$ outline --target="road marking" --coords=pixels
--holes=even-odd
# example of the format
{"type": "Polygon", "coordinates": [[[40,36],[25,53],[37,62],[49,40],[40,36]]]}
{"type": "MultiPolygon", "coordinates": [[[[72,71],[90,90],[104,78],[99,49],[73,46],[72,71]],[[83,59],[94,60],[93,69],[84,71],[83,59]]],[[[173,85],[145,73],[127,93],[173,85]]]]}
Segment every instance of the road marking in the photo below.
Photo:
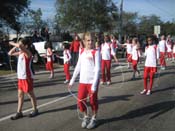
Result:
{"type": "Polygon", "coordinates": [[[113,69],[115,70],[122,69],[123,68],[127,68],[127,66],[118,66],[113,69]]]}
{"type": "MultiPolygon", "coordinates": [[[[46,106],[57,102],[63,100],[72,96],[71,94],[66,96],[65,96],[51,101],[40,105],[36,107],[38,108],[38,109],[46,106]]],[[[7,116],[0,118],[0,122],[4,121],[5,120],[9,119],[17,113],[12,113],[14,114],[11,114],[7,116]]],[[[27,109],[22,112],[25,113],[26,113],[33,110],[33,108],[29,108],[31,109],[27,109]]]]}

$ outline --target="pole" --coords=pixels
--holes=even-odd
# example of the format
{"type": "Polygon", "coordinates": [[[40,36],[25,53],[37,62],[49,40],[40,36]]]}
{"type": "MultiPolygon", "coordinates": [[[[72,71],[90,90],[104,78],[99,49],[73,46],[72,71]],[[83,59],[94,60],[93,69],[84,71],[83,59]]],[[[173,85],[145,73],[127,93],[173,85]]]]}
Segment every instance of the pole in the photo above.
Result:
{"type": "Polygon", "coordinates": [[[123,11],[123,0],[121,0],[120,3],[119,16],[119,39],[120,45],[122,42],[122,29],[123,23],[122,19],[123,11]]]}

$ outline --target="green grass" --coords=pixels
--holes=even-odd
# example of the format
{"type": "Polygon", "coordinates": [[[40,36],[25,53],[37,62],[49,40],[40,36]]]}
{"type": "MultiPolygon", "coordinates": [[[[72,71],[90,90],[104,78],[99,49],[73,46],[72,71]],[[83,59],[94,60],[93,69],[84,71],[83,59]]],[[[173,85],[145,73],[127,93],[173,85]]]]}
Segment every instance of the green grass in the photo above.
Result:
{"type": "Polygon", "coordinates": [[[0,76],[5,75],[16,73],[15,71],[7,70],[0,70],[0,76]]]}

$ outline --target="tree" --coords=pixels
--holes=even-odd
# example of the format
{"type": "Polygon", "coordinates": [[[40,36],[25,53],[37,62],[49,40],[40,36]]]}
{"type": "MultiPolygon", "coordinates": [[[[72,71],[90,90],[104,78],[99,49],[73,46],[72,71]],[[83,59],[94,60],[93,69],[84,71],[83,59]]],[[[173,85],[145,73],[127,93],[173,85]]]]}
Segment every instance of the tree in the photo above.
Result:
{"type": "Polygon", "coordinates": [[[82,31],[93,30],[97,29],[103,31],[107,31],[113,28],[111,23],[114,19],[112,13],[113,11],[117,11],[117,9],[115,5],[113,4],[112,0],[75,0],[57,0],[57,2],[56,6],[57,12],[56,17],[60,26],[63,30],[68,30],[81,32],[82,31]]]}
{"type": "Polygon", "coordinates": [[[31,17],[32,21],[33,25],[32,23],[34,29],[38,31],[39,33],[39,30],[43,27],[41,26],[45,25],[44,21],[42,21],[42,13],[41,8],[37,9],[36,11],[34,10],[30,10],[29,15],[31,17]]]}
{"type": "Polygon", "coordinates": [[[169,35],[169,34],[173,36],[174,35],[175,37],[175,30],[174,32],[175,26],[175,21],[171,22],[167,22],[162,24],[161,27],[161,34],[168,35],[169,35]]]}
{"type": "Polygon", "coordinates": [[[0,9],[0,20],[5,21],[10,27],[18,32],[19,32],[20,28],[20,23],[18,18],[19,18],[21,13],[27,9],[29,4],[30,4],[30,1],[28,0],[17,0],[19,1],[13,0],[1,0],[0,9]]]}
{"type": "Polygon", "coordinates": [[[137,13],[124,12],[123,15],[123,34],[127,35],[128,36],[133,35],[137,33],[137,25],[138,17],[137,13]]]}
{"type": "Polygon", "coordinates": [[[159,19],[161,18],[155,15],[150,15],[152,16],[144,16],[140,17],[140,19],[138,31],[139,34],[143,34],[143,33],[147,35],[154,34],[154,25],[161,25],[162,23],[163,22],[159,19]]]}

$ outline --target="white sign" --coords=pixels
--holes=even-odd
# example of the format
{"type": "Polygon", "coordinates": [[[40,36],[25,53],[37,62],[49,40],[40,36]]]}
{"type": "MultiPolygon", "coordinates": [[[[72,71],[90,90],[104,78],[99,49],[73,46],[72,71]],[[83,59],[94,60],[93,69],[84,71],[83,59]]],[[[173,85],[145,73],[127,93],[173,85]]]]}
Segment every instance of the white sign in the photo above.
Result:
{"type": "Polygon", "coordinates": [[[160,33],[160,25],[155,25],[154,28],[154,34],[159,35],[160,33]]]}

